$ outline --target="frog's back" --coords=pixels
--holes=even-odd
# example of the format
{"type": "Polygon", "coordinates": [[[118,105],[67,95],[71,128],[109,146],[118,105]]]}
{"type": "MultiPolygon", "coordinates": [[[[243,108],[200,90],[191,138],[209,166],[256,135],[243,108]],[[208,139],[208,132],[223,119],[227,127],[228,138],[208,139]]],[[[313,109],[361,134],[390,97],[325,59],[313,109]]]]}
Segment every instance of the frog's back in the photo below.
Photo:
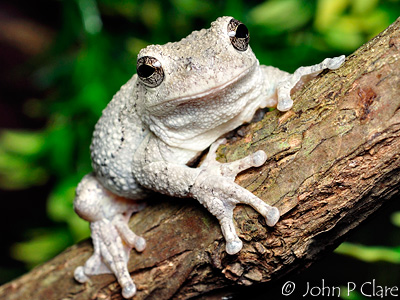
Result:
{"type": "Polygon", "coordinates": [[[109,190],[121,196],[135,199],[142,197],[143,191],[132,175],[131,165],[133,155],[143,139],[148,134],[148,130],[144,129],[142,122],[136,112],[136,104],[133,91],[136,79],[135,74],[118,92],[104,110],[101,117],[95,127],[91,147],[92,166],[95,174],[99,181],[109,190]]]}

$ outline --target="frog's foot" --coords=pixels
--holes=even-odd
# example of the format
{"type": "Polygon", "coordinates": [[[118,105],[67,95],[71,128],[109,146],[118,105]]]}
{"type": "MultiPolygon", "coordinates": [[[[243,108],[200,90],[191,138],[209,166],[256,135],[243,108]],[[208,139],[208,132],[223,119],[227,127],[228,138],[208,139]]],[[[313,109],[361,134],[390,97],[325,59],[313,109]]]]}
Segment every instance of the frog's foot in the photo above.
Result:
{"type": "Polygon", "coordinates": [[[77,193],[74,204],[75,209],[80,216],[91,222],[91,233],[94,249],[94,254],[88,259],[84,265],[75,269],[74,276],[77,281],[82,283],[88,281],[90,275],[95,275],[107,273],[114,273],[118,281],[122,288],[122,294],[124,298],[131,298],[136,292],[136,287],[130,276],[127,266],[130,251],[134,248],[139,252],[145,249],[146,243],[144,239],[132,232],[128,226],[128,222],[132,212],[139,210],[142,206],[139,204],[131,203],[105,190],[92,175],[87,175],[81,182],[77,189],[77,193]]]}
{"type": "Polygon", "coordinates": [[[265,152],[261,150],[234,162],[226,163],[220,163],[215,160],[216,156],[215,152],[220,144],[224,143],[226,140],[219,140],[212,145],[206,158],[200,167],[202,169],[191,189],[192,196],[205,206],[212,214],[216,216],[220,223],[222,232],[226,241],[226,252],[229,254],[234,254],[238,252],[242,249],[242,242],[237,235],[233,221],[233,210],[238,203],[246,204],[251,206],[265,217],[267,225],[274,226],[279,219],[280,214],[278,209],[267,204],[247,190],[236,184],[234,180],[237,174],[249,168],[261,166],[267,159],[265,152]]]}
{"type": "Polygon", "coordinates": [[[128,271],[127,266],[130,251],[133,247],[138,251],[143,251],[146,244],[144,239],[134,234],[129,228],[123,217],[120,215],[114,218],[111,222],[105,219],[91,223],[92,237],[94,248],[94,254],[86,261],[85,265],[77,268],[74,274],[76,280],[80,282],[86,282],[89,278],[87,276],[108,273],[114,273],[118,281],[122,288],[122,293],[123,297],[128,298],[132,297],[136,292],[136,287],[132,280],[128,271]]]}
{"type": "Polygon", "coordinates": [[[297,89],[316,76],[322,71],[326,69],[334,70],[339,68],[343,64],[345,60],[345,54],[337,57],[324,59],[321,63],[315,65],[304,67],[299,67],[296,71],[283,81],[277,86],[277,90],[278,100],[277,109],[281,111],[286,111],[290,110],[293,105],[293,101],[290,96],[292,89],[297,89]]]}

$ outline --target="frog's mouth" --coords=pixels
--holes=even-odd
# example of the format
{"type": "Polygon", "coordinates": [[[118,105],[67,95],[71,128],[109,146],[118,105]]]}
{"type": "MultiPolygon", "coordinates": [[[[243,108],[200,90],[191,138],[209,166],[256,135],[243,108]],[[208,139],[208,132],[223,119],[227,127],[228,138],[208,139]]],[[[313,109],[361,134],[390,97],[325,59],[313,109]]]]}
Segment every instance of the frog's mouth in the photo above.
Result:
{"type": "Polygon", "coordinates": [[[162,103],[147,108],[143,119],[153,133],[167,145],[197,152],[205,149],[221,135],[230,131],[249,120],[253,115],[255,110],[260,103],[254,100],[260,96],[261,90],[262,71],[258,66],[259,64],[257,60],[255,63],[237,75],[225,82],[210,89],[190,95],[178,98],[168,100],[162,103]]]}
{"type": "Polygon", "coordinates": [[[158,111],[161,106],[162,108],[162,114],[164,115],[166,110],[172,109],[178,105],[196,101],[204,99],[211,99],[219,95],[223,94],[223,91],[226,90],[239,83],[244,85],[249,84],[241,81],[247,77],[252,77],[253,75],[247,76],[250,74],[256,74],[255,70],[259,65],[258,59],[252,65],[240,73],[229,80],[221,84],[203,91],[195,93],[191,95],[180,97],[173,98],[158,104],[150,105],[149,108],[157,108],[158,111]]]}

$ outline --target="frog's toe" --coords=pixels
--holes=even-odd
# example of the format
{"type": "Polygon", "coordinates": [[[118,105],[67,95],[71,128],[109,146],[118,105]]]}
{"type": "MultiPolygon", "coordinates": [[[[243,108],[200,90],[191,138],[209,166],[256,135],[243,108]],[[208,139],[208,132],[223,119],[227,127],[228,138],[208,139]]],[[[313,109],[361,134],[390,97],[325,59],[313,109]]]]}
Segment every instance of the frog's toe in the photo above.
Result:
{"type": "Polygon", "coordinates": [[[139,252],[145,251],[144,250],[146,247],[146,241],[143,237],[139,237],[139,235],[136,239],[135,245],[135,249],[139,252]]]}
{"type": "Polygon", "coordinates": [[[220,209],[220,214],[216,215],[220,223],[222,232],[226,242],[226,252],[231,255],[238,253],[242,248],[243,244],[236,232],[233,220],[233,206],[228,203],[224,205],[225,209],[224,211],[220,209]]]}
{"type": "Polygon", "coordinates": [[[146,242],[144,238],[137,235],[129,228],[128,224],[128,220],[121,215],[116,215],[118,216],[115,216],[112,222],[114,226],[115,226],[122,238],[130,248],[135,248],[138,252],[142,252],[145,248],[146,246],[146,242]]]}
{"type": "Polygon", "coordinates": [[[84,283],[88,281],[89,279],[89,277],[85,274],[83,266],[80,266],[76,268],[74,272],[74,276],[75,280],[76,280],[80,283],[84,283]]]}
{"type": "Polygon", "coordinates": [[[122,296],[126,299],[132,298],[136,293],[136,287],[134,283],[132,282],[128,284],[127,285],[122,287],[122,296]]]}
{"type": "Polygon", "coordinates": [[[293,106],[293,100],[290,98],[282,98],[284,99],[279,99],[277,107],[278,110],[284,112],[290,110],[293,106]]]}
{"type": "Polygon", "coordinates": [[[280,213],[277,207],[271,207],[268,212],[266,216],[265,215],[266,223],[267,225],[272,227],[273,226],[277,223],[280,217],[280,213]]]}
{"type": "Polygon", "coordinates": [[[331,69],[332,70],[338,69],[344,62],[345,60],[345,55],[340,55],[342,56],[335,57],[329,60],[329,62],[327,68],[331,69]]]}
{"type": "Polygon", "coordinates": [[[241,159],[223,164],[216,162],[220,168],[221,175],[227,178],[234,180],[237,175],[241,172],[253,167],[259,167],[263,165],[267,159],[266,153],[262,149],[257,151],[241,159]]]}
{"type": "Polygon", "coordinates": [[[226,242],[226,252],[231,255],[233,255],[237,253],[242,249],[243,245],[242,241],[240,240],[236,240],[234,241],[226,242]]]}
{"type": "Polygon", "coordinates": [[[259,167],[263,165],[267,159],[267,157],[266,153],[262,150],[257,150],[253,155],[253,166],[255,167],[259,167]]]}

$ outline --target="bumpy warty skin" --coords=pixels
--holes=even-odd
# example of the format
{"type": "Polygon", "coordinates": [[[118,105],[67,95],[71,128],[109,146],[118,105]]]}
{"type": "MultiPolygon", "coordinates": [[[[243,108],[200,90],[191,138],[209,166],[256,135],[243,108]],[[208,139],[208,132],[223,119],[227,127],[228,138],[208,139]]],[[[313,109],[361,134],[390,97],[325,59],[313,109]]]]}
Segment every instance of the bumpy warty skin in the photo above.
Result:
{"type": "Polygon", "coordinates": [[[134,89],[137,76],[135,75],[123,86],[104,110],[101,117],[97,123],[94,131],[90,151],[91,149],[92,166],[98,180],[109,190],[119,195],[133,199],[141,199],[147,193],[136,181],[132,174],[132,158],[138,146],[142,141],[150,132],[142,123],[136,112],[136,104],[131,97],[135,95],[134,89]]]}
{"type": "Polygon", "coordinates": [[[248,51],[240,52],[233,48],[226,32],[226,25],[231,18],[220,18],[207,29],[196,31],[180,41],[163,45],[152,45],[140,51],[138,58],[146,56],[155,56],[160,61],[165,73],[163,84],[151,90],[142,84],[137,90],[142,96],[138,98],[138,111],[145,125],[160,139],[170,146],[199,152],[204,150],[221,135],[239,126],[245,121],[249,121],[254,113],[255,106],[260,106],[265,89],[264,78],[257,59],[249,47],[248,51]]]}
{"type": "Polygon", "coordinates": [[[140,51],[138,57],[151,56],[157,57],[163,67],[165,75],[163,83],[155,88],[149,88],[142,84],[136,75],[122,87],[104,111],[95,128],[91,148],[93,168],[96,176],[105,187],[118,195],[136,199],[142,197],[144,192],[134,177],[142,174],[132,174],[132,159],[135,152],[145,137],[150,134],[148,141],[154,138],[163,142],[149,143],[155,146],[146,152],[156,152],[162,147],[162,160],[186,164],[204,150],[220,136],[251,120],[255,110],[261,106],[266,99],[264,77],[258,61],[250,48],[244,52],[239,52],[233,48],[226,33],[226,23],[232,18],[219,18],[210,28],[195,32],[178,42],[161,45],[151,45],[140,51]]]}
{"type": "Polygon", "coordinates": [[[274,226],[279,219],[280,212],[234,182],[236,175],[249,168],[261,166],[267,159],[265,151],[259,150],[237,161],[222,164],[216,161],[216,149],[225,141],[220,137],[244,123],[249,122],[258,108],[275,107],[283,111],[289,110],[293,104],[290,94],[307,75],[312,78],[325,68],[336,69],[343,63],[345,57],[329,58],[314,66],[300,68],[291,74],[270,66],[261,66],[248,44],[249,38],[247,28],[240,22],[230,17],[220,17],[209,28],[194,32],[179,42],[149,46],[139,52],[137,73],[122,87],[105,109],[95,128],[91,146],[93,173],[86,175],[78,185],[74,207],[79,216],[90,222],[94,252],[84,265],[76,268],[74,275],[77,281],[86,283],[91,275],[113,272],[122,288],[122,295],[126,298],[132,297],[137,291],[129,272],[127,264],[131,250],[142,251],[146,248],[146,241],[129,229],[128,222],[131,214],[143,208],[141,201],[154,192],[180,197],[193,197],[218,219],[226,244],[226,253],[234,254],[241,250],[243,244],[236,232],[233,220],[233,210],[238,203],[250,205],[264,217],[268,226],[274,226]],[[210,146],[209,153],[198,168],[188,166],[189,162],[210,146]]]}

